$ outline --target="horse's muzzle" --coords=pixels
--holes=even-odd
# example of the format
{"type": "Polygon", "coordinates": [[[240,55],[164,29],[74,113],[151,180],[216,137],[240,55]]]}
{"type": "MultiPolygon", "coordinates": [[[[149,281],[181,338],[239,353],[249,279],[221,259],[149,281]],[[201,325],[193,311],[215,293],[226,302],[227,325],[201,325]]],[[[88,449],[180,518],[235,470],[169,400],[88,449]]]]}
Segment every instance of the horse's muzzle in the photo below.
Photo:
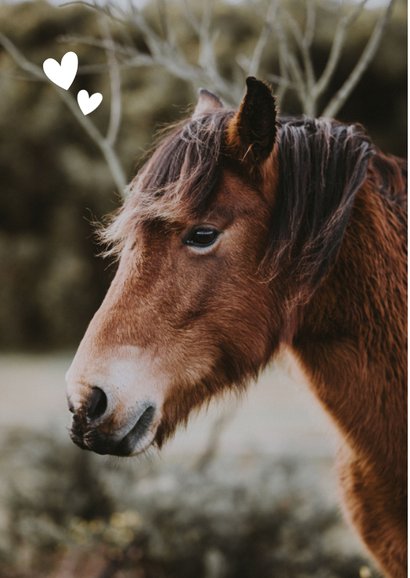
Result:
{"type": "Polygon", "coordinates": [[[73,418],[70,435],[73,442],[83,449],[93,451],[99,454],[108,454],[120,456],[127,456],[142,452],[152,443],[155,434],[152,430],[156,409],[155,404],[147,402],[140,404],[132,411],[127,423],[118,428],[114,424],[113,414],[107,416],[108,405],[106,396],[100,388],[93,388],[87,400],[76,410],[71,406],[73,418]]]}

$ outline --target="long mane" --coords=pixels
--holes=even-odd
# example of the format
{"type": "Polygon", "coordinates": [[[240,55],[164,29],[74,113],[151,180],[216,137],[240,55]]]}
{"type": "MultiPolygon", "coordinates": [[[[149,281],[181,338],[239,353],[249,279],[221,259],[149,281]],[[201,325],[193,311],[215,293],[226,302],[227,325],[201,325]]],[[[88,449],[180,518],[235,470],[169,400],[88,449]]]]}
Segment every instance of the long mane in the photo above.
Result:
{"type": "MultiPolygon", "coordinates": [[[[278,269],[287,271],[289,278],[312,289],[317,285],[333,260],[342,241],[356,192],[366,177],[369,160],[373,153],[373,146],[362,128],[357,125],[345,125],[327,119],[285,118],[279,120],[278,150],[279,160],[279,185],[272,210],[270,241],[263,264],[268,275],[273,277],[278,269]]],[[[119,254],[125,242],[132,234],[138,222],[160,220],[172,223],[199,216],[209,207],[228,156],[224,146],[227,123],[233,115],[232,111],[223,110],[180,123],[172,127],[166,136],[160,141],[151,157],[131,183],[128,197],[123,206],[102,234],[102,238],[110,247],[108,254],[119,254]]]]}
{"type": "Polygon", "coordinates": [[[159,220],[173,223],[196,217],[204,212],[209,205],[216,190],[223,166],[223,152],[224,138],[227,122],[234,115],[232,111],[223,110],[216,113],[203,115],[193,120],[189,119],[170,127],[165,136],[158,142],[152,155],[130,184],[126,200],[123,206],[110,223],[100,234],[103,242],[109,246],[108,254],[118,255],[138,222],[159,220]]]}
{"type": "Polygon", "coordinates": [[[333,261],[342,241],[357,191],[366,178],[369,160],[374,153],[374,147],[360,125],[345,125],[329,119],[304,119],[282,119],[279,144],[279,183],[271,224],[271,238],[265,259],[273,276],[279,268],[292,283],[304,288],[308,295],[317,285],[333,261]]]}

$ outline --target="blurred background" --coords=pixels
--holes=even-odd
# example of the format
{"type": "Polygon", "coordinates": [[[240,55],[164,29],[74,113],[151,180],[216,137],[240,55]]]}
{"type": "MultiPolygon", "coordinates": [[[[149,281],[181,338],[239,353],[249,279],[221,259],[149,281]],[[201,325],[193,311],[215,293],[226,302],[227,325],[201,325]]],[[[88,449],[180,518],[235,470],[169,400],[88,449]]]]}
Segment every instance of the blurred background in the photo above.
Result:
{"type": "Polygon", "coordinates": [[[356,2],[333,0],[216,0],[203,3],[193,0],[118,1],[114,3],[3,2],[0,6],[0,456],[0,578],[111,578],[230,578],[377,577],[340,510],[334,461],[338,442],[336,432],[311,396],[302,377],[288,372],[289,360],[281,359],[250,387],[245,399],[224,398],[194,418],[161,453],[134,460],[117,460],[86,454],[68,441],[69,416],[65,405],[64,376],[76,347],[111,280],[116,267],[98,257],[101,248],[95,238],[95,224],[120,205],[124,186],[134,176],[160,127],[184,117],[194,105],[200,85],[220,95],[229,107],[239,104],[247,74],[269,80],[279,98],[281,113],[331,116],[364,125],[377,146],[395,155],[406,155],[407,115],[407,8],[405,0],[356,2]],[[50,84],[42,72],[42,62],[51,56],[59,61],[69,49],[78,53],[80,69],[69,92],[50,84]],[[82,88],[103,94],[102,106],[86,117],[79,112],[75,95],[82,88]]]}

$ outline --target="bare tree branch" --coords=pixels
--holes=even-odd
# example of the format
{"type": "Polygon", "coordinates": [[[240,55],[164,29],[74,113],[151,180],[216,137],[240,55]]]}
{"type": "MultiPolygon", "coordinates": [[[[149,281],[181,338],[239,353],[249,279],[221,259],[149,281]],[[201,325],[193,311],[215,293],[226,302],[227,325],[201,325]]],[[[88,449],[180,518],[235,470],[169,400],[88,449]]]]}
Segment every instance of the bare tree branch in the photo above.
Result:
{"type": "MultiPolygon", "coordinates": [[[[273,24],[277,39],[278,45],[280,70],[282,75],[286,80],[290,80],[295,87],[295,91],[302,105],[304,103],[306,92],[306,88],[303,76],[302,70],[293,51],[290,48],[285,28],[281,23],[283,13],[281,9],[279,13],[281,17],[274,20],[273,24]]],[[[288,85],[283,84],[279,97],[279,103],[283,96],[288,85]]]]}
{"type": "Polygon", "coordinates": [[[347,33],[350,27],[359,16],[363,10],[368,0],[361,0],[361,2],[352,10],[347,14],[339,19],[335,33],[329,57],[324,70],[315,87],[315,97],[317,98],[326,90],[339,62],[343,49],[347,33]]]}
{"type": "Polygon", "coordinates": [[[272,74],[268,74],[266,77],[269,81],[278,86],[284,86],[291,89],[296,90],[296,86],[289,80],[280,76],[272,74]]]}
{"type": "Polygon", "coordinates": [[[310,49],[314,38],[316,22],[316,1],[309,0],[305,0],[306,21],[305,26],[305,32],[303,41],[305,46],[310,49]]]}
{"type": "Polygon", "coordinates": [[[390,18],[393,7],[396,0],[390,0],[389,4],[378,20],[370,38],[364,50],[355,67],[347,79],[342,86],[337,92],[323,111],[323,116],[334,117],[344,104],[363,75],[369,64],[375,55],[379,47],[387,24],[390,18]]]}
{"type": "Polygon", "coordinates": [[[255,47],[249,63],[248,74],[255,77],[258,74],[263,54],[268,41],[271,35],[273,26],[273,22],[276,17],[280,0],[270,0],[263,25],[259,36],[255,45],[255,47]]]}
{"type": "MultiPolygon", "coordinates": [[[[88,116],[83,115],[79,108],[75,98],[69,92],[62,89],[52,83],[53,88],[60,98],[67,106],[77,121],[100,150],[106,162],[118,191],[122,194],[126,186],[126,180],[124,171],[118,158],[112,146],[93,123],[88,116]]],[[[10,40],[4,34],[0,33],[0,43],[19,68],[28,73],[33,77],[43,82],[47,80],[43,70],[38,66],[27,59],[10,40]]]]}
{"type": "Polygon", "coordinates": [[[106,139],[110,146],[113,147],[117,138],[120,126],[122,113],[121,73],[116,55],[115,48],[108,21],[106,16],[102,16],[100,20],[100,25],[106,40],[107,47],[106,50],[107,61],[110,79],[110,86],[111,90],[110,101],[110,114],[109,123],[106,136],[106,139]]]}
{"type": "MultiPolygon", "coordinates": [[[[195,24],[195,31],[198,37],[199,53],[197,63],[193,64],[178,48],[175,41],[160,36],[147,20],[142,10],[134,5],[132,0],[128,1],[128,13],[117,6],[113,7],[109,2],[101,6],[95,2],[78,0],[69,4],[80,4],[104,13],[122,23],[133,26],[142,36],[149,50],[150,63],[164,68],[176,77],[191,82],[197,87],[204,85],[220,94],[228,104],[236,104],[242,93],[242,88],[224,78],[219,72],[214,49],[215,34],[212,30],[212,1],[203,3],[202,17],[199,21],[194,17],[192,11],[187,11],[185,15],[195,24]]],[[[170,30],[169,24],[164,24],[167,15],[163,12],[166,3],[160,3],[159,7],[162,12],[159,17],[166,29],[170,30]]],[[[135,61],[137,65],[141,65],[141,54],[134,48],[135,61]]],[[[144,54],[142,66],[147,64],[147,59],[144,54]]]]}
{"type": "MultiPolygon", "coordinates": [[[[106,136],[110,144],[114,143],[118,130],[118,119],[120,112],[113,106],[119,99],[121,68],[155,66],[162,67],[175,77],[190,83],[195,87],[205,86],[219,94],[228,104],[236,105],[243,94],[244,75],[258,75],[271,37],[276,41],[279,74],[263,74],[276,84],[278,103],[282,102],[288,90],[295,93],[305,114],[316,116],[320,100],[330,84],[342,55],[350,28],[363,12],[368,0],[361,0],[347,9],[344,2],[339,3],[339,15],[332,44],[325,67],[317,79],[313,65],[312,46],[314,40],[318,7],[326,5],[318,0],[304,0],[304,19],[303,26],[290,10],[290,4],[280,0],[255,1],[253,9],[261,14],[260,32],[249,55],[240,54],[236,60],[239,66],[233,70],[232,79],[227,79],[221,71],[216,46],[218,31],[214,19],[214,0],[194,4],[189,0],[182,0],[182,16],[190,26],[197,39],[198,51],[196,60],[178,44],[171,16],[176,17],[165,0],[156,0],[158,25],[152,22],[144,9],[135,4],[133,0],[120,5],[111,0],[101,5],[95,0],[74,0],[66,4],[79,4],[95,10],[116,21],[129,30],[131,25],[140,34],[148,50],[144,53],[131,44],[119,44],[109,37],[98,39],[86,37],[71,37],[82,43],[100,47],[106,52],[112,95],[117,94],[112,100],[109,131],[106,136]]],[[[395,0],[390,0],[388,7],[381,15],[362,54],[350,75],[337,93],[324,108],[323,114],[334,116],[351,93],[373,57],[380,43],[395,0]]],[[[337,18],[336,13],[332,10],[333,17],[337,18]]],[[[92,68],[81,67],[84,71],[92,68]]]]}
{"type": "Polygon", "coordinates": [[[286,64],[286,45],[278,41],[278,50],[279,68],[281,76],[283,82],[277,83],[278,89],[277,93],[277,97],[278,105],[280,106],[285,96],[288,89],[292,86],[294,91],[297,93],[298,89],[297,85],[291,81],[286,64]]]}
{"type": "Polygon", "coordinates": [[[102,38],[98,38],[91,36],[86,36],[72,34],[68,35],[63,35],[58,39],[65,43],[76,43],[103,49],[104,51],[115,50],[116,56],[129,57],[135,56],[135,50],[133,47],[127,46],[114,42],[113,39],[102,38]]]}
{"type": "MultiPolygon", "coordinates": [[[[313,117],[316,113],[316,102],[314,96],[315,77],[312,59],[310,52],[310,46],[308,42],[306,42],[306,32],[303,33],[297,21],[288,11],[284,10],[283,13],[284,18],[290,29],[301,54],[303,65],[303,70],[300,68],[300,74],[304,87],[303,96],[304,112],[313,117]]],[[[309,39],[310,31],[307,37],[309,39]]]]}

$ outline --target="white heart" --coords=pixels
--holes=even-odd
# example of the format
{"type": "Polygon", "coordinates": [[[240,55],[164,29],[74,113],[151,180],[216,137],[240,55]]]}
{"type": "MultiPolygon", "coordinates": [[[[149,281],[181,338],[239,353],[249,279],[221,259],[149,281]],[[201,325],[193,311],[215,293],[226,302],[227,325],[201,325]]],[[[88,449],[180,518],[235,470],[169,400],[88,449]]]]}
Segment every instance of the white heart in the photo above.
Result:
{"type": "Polygon", "coordinates": [[[75,52],[70,51],[63,56],[60,65],[55,59],[51,58],[46,59],[43,64],[43,69],[46,76],[55,84],[66,90],[70,87],[74,80],[78,69],[78,58],[75,52]]]}
{"type": "Polygon", "coordinates": [[[95,93],[90,96],[87,90],[79,90],[77,97],[78,104],[80,108],[84,115],[86,115],[92,112],[102,103],[103,97],[101,93],[95,93]]]}

